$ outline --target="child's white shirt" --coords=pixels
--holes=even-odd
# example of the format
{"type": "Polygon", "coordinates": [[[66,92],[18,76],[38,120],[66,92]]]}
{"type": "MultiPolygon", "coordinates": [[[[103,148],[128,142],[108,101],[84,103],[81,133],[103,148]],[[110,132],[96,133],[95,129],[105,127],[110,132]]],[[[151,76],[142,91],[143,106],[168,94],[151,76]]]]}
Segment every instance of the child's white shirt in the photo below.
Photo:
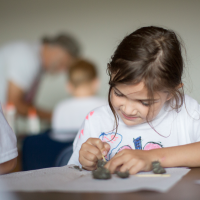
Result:
{"type": "Polygon", "coordinates": [[[16,137],[10,126],[8,124],[3,114],[2,108],[0,104],[0,164],[8,161],[13,159],[18,156],[17,146],[17,142],[16,137]]]}
{"type": "Polygon", "coordinates": [[[53,113],[52,122],[52,131],[53,129],[52,135],[51,135],[53,139],[60,140],[58,139],[65,140],[69,140],[73,139],[76,135],[84,120],[87,113],[96,108],[107,104],[107,100],[98,97],[92,96],[88,97],[84,97],[76,98],[74,97],[63,101],[57,105],[53,113]],[[74,132],[75,130],[75,136],[73,133],[71,136],[70,132],[74,132]]]}
{"type": "Polygon", "coordinates": [[[157,148],[169,147],[174,146],[183,145],[200,141],[200,107],[197,101],[186,95],[185,96],[185,104],[180,108],[178,113],[170,107],[169,103],[165,103],[160,112],[151,123],[152,124],[145,123],[134,126],[129,126],[125,125],[123,121],[119,117],[119,123],[117,133],[115,137],[115,130],[113,130],[114,121],[114,117],[109,105],[103,106],[94,110],[87,115],[85,120],[76,137],[73,146],[73,154],[68,164],[73,164],[80,165],[79,160],[79,151],[83,143],[89,138],[99,138],[103,141],[109,143],[111,147],[106,159],[109,160],[118,152],[124,149],[136,149],[149,150],[157,148]]]}

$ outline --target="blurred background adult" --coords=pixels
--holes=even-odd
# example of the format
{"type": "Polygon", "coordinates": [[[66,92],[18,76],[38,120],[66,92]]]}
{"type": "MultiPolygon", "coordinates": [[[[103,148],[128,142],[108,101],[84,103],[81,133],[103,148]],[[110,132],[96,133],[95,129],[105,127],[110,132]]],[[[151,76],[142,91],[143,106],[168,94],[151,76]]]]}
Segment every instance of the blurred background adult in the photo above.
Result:
{"type": "MultiPolygon", "coordinates": [[[[80,50],[78,42],[71,36],[66,34],[60,34],[54,37],[44,37],[41,42],[35,43],[30,43],[25,41],[21,41],[5,45],[0,48],[0,100],[2,104],[11,103],[15,105],[17,113],[21,115],[27,115],[30,108],[34,108],[33,102],[42,76],[45,71],[52,73],[56,73],[65,72],[77,57],[79,56],[80,50]]],[[[35,108],[38,116],[42,119],[50,121],[51,117],[51,112],[44,109],[35,108]]]]}

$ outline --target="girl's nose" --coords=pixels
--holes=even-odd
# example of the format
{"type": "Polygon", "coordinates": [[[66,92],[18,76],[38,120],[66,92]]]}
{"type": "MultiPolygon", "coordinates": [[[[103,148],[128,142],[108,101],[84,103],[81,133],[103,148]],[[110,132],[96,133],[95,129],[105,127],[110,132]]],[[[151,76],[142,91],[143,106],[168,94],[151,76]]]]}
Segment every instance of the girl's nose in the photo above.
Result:
{"type": "Polygon", "coordinates": [[[127,102],[124,107],[124,111],[126,115],[136,115],[138,111],[137,112],[137,108],[136,103],[130,102],[132,103],[128,102],[127,102]]]}

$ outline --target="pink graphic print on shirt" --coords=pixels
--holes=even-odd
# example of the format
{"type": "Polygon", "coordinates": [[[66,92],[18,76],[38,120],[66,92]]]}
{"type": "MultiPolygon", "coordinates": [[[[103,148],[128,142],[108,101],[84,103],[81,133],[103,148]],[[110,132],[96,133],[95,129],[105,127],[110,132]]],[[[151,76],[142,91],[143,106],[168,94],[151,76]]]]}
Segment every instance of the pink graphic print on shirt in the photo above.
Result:
{"type": "Polygon", "coordinates": [[[163,147],[162,144],[154,142],[149,142],[144,146],[143,150],[149,150],[161,148],[163,147]]]}
{"type": "Polygon", "coordinates": [[[117,152],[116,154],[125,149],[132,149],[132,147],[128,145],[123,145],[125,146],[120,147],[117,152]]]}
{"type": "Polygon", "coordinates": [[[84,130],[83,128],[80,132],[79,137],[80,140],[82,134],[84,137],[84,130]]]}
{"type": "Polygon", "coordinates": [[[86,117],[85,119],[88,120],[89,118],[90,115],[91,117],[94,113],[94,111],[91,111],[86,117]]]}
{"type": "Polygon", "coordinates": [[[95,111],[91,111],[89,114],[91,115],[89,116],[92,116],[94,112],[95,111]]]}
{"type": "Polygon", "coordinates": [[[103,133],[98,137],[103,141],[101,142],[105,142],[109,143],[110,147],[110,151],[109,152],[105,158],[107,159],[105,160],[110,160],[112,152],[117,148],[118,148],[118,147],[122,141],[123,137],[121,134],[112,132],[113,133],[107,133],[109,134],[103,133]]]}

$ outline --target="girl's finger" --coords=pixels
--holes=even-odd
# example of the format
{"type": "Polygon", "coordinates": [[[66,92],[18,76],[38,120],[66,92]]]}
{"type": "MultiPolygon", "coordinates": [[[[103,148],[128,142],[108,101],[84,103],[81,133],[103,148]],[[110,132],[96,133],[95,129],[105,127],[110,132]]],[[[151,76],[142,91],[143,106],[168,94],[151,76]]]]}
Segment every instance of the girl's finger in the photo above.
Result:
{"type": "Polygon", "coordinates": [[[110,145],[108,143],[104,142],[103,141],[104,148],[103,152],[102,152],[105,157],[108,153],[110,149],[110,145]]]}
{"type": "Polygon", "coordinates": [[[136,150],[129,150],[125,149],[121,151],[116,154],[115,154],[113,158],[116,158],[126,154],[130,152],[131,151],[132,152],[136,150]]]}
{"type": "Polygon", "coordinates": [[[121,172],[124,172],[128,170],[129,171],[135,164],[136,166],[137,161],[134,159],[132,159],[128,161],[121,166],[120,169],[121,172]]]}
{"type": "Polygon", "coordinates": [[[102,158],[102,153],[104,156],[107,155],[108,151],[104,146],[106,144],[104,143],[98,138],[90,138],[87,140],[88,144],[92,145],[99,149],[101,153],[101,156],[97,157],[100,159],[102,158]]]}
{"type": "Polygon", "coordinates": [[[94,167],[86,166],[82,165],[82,168],[87,170],[92,171],[98,168],[96,166],[94,167]]]}
{"type": "Polygon", "coordinates": [[[109,167],[112,161],[119,157],[123,156],[124,154],[124,152],[122,151],[118,153],[113,156],[110,160],[111,161],[107,161],[109,162],[105,165],[105,167],[109,167]]]}
{"type": "Polygon", "coordinates": [[[109,161],[105,166],[106,168],[110,170],[111,173],[114,173],[117,167],[121,166],[124,162],[127,162],[125,161],[123,156],[119,156],[121,157],[114,158],[109,161]]]}
{"type": "Polygon", "coordinates": [[[115,161],[116,157],[115,158],[116,155],[113,157],[106,163],[105,168],[110,169],[110,166],[114,159],[115,161]]]}
{"type": "Polygon", "coordinates": [[[88,151],[86,151],[82,156],[86,159],[93,162],[97,163],[98,159],[96,155],[88,151]]]}
{"type": "Polygon", "coordinates": [[[144,167],[144,163],[142,162],[138,162],[137,164],[132,166],[129,171],[129,173],[133,175],[133,174],[137,174],[138,172],[142,171],[144,167]]]}
{"type": "MultiPolygon", "coordinates": [[[[107,162],[110,164],[110,162],[116,159],[117,158],[122,156],[123,154],[123,152],[120,152],[116,154],[107,162]]],[[[107,166],[108,166],[108,165],[107,164],[107,166]]]]}
{"type": "Polygon", "coordinates": [[[83,156],[81,156],[80,158],[79,156],[79,161],[83,167],[91,168],[96,169],[97,165],[97,163],[89,160],[83,156]]]}
{"type": "Polygon", "coordinates": [[[87,143],[92,144],[90,145],[96,146],[99,150],[100,148],[100,150],[104,148],[104,145],[102,141],[100,140],[102,139],[96,138],[89,138],[87,141],[87,143]]]}
{"type": "Polygon", "coordinates": [[[82,166],[82,168],[88,170],[88,171],[92,171],[96,169],[96,167],[86,167],[82,166]]]}
{"type": "Polygon", "coordinates": [[[87,154],[87,152],[89,152],[93,154],[98,158],[96,159],[101,159],[102,158],[102,154],[100,150],[96,147],[90,144],[86,143],[85,142],[82,146],[81,151],[80,149],[80,154],[87,154]]]}

